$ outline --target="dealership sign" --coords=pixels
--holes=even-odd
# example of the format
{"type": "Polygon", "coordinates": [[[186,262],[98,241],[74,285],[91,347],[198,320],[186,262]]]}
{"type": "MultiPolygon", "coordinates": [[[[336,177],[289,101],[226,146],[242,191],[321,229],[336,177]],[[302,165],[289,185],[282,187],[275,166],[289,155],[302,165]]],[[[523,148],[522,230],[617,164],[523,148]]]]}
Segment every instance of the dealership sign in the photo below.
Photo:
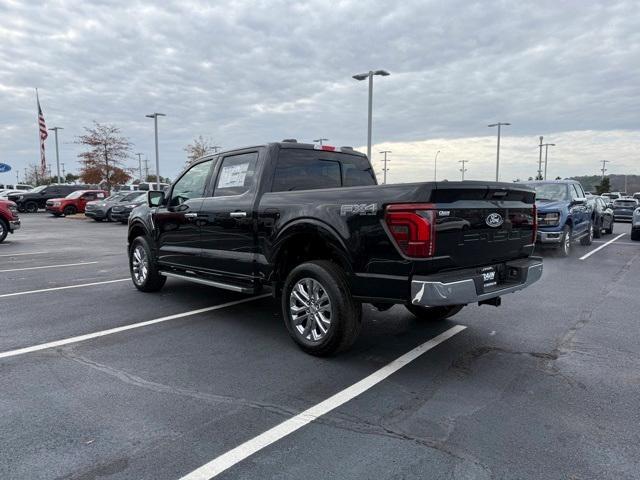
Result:
{"type": "Polygon", "coordinates": [[[11,168],[8,164],[0,163],[0,173],[10,172],[11,168]]]}

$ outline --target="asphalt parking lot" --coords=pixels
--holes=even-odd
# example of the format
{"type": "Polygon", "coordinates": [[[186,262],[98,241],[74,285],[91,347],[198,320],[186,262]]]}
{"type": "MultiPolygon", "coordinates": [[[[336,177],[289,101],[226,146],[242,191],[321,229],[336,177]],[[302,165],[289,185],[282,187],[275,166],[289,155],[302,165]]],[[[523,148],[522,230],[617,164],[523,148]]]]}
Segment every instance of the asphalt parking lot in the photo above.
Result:
{"type": "Polygon", "coordinates": [[[501,308],[469,306],[448,321],[423,325],[400,306],[380,313],[365,305],[363,334],[350,352],[327,360],[304,355],[287,336],[276,301],[268,297],[251,297],[170,279],[159,294],[138,293],[128,278],[125,226],[80,219],[54,218],[43,213],[23,216],[23,228],[0,246],[0,479],[180,479],[192,473],[213,472],[222,455],[234,448],[235,460],[216,477],[228,479],[443,478],[638,479],[640,470],[640,315],[640,242],[629,241],[630,224],[616,224],[614,233],[587,247],[577,246],[569,260],[546,254],[544,278],[526,291],[504,297],[501,308]],[[378,381],[316,418],[308,418],[286,435],[259,436],[374,374],[378,381]],[[429,344],[404,367],[392,361],[435,338],[439,344],[429,344]],[[379,371],[390,364],[398,368],[386,377],[379,371]],[[615,242],[595,250],[624,232],[615,242]]]}

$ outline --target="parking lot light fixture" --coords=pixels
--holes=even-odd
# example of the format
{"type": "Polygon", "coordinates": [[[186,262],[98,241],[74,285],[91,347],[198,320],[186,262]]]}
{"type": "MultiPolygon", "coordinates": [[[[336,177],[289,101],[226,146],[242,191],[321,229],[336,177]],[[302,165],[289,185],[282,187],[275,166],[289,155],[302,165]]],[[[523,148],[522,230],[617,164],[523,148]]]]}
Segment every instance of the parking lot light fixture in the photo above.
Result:
{"type": "Polygon", "coordinates": [[[157,121],[159,116],[167,116],[162,113],[154,113],[146,115],[147,118],[154,118],[155,147],[156,172],[156,186],[157,190],[160,190],[160,175],[159,160],[158,137],[158,125],[157,121]]]}
{"type": "Polygon", "coordinates": [[[491,128],[498,126],[497,135],[497,142],[496,165],[496,176],[495,180],[499,182],[499,172],[500,150],[501,130],[501,126],[509,126],[512,124],[505,122],[498,122],[487,126],[491,128]]]}
{"type": "Polygon", "coordinates": [[[547,173],[548,153],[548,147],[551,146],[556,146],[556,144],[554,143],[547,143],[542,145],[545,147],[544,172],[544,180],[547,180],[547,173]]]}
{"type": "Polygon", "coordinates": [[[59,157],[58,136],[58,131],[64,129],[63,127],[59,127],[55,127],[49,128],[50,131],[54,131],[55,135],[56,158],[57,173],[56,182],[57,183],[61,183],[60,176],[60,164],[59,157]]]}
{"type": "Polygon", "coordinates": [[[434,160],[434,181],[437,181],[437,161],[440,151],[439,149],[436,153],[434,160]]]}
{"type": "Polygon", "coordinates": [[[368,89],[369,93],[368,98],[368,122],[367,145],[367,156],[370,162],[371,160],[371,152],[372,130],[372,108],[373,86],[373,76],[377,75],[382,76],[388,76],[391,74],[385,70],[378,70],[374,71],[370,71],[366,73],[362,73],[351,76],[356,80],[361,81],[368,79],[368,89]]]}

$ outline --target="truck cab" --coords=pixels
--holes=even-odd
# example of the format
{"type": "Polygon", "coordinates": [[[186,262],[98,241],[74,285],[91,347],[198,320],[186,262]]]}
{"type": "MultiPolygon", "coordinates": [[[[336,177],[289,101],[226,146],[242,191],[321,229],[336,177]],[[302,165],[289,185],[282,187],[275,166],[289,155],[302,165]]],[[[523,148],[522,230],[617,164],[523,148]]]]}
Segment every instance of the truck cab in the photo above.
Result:
{"type": "Polygon", "coordinates": [[[574,243],[578,241],[583,245],[591,245],[594,235],[594,227],[592,217],[592,209],[587,201],[586,195],[582,186],[579,182],[571,180],[561,180],[557,181],[538,181],[525,183],[536,190],[536,202],[538,225],[537,244],[543,247],[556,248],[562,256],[569,256],[574,243]]]}

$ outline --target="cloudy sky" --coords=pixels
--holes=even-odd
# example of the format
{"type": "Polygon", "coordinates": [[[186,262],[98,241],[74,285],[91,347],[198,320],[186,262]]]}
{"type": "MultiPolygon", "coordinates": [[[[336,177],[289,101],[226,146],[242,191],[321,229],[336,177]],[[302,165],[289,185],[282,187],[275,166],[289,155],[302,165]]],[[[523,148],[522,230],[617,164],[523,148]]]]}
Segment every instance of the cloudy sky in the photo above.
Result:
{"type": "MultiPolygon", "coordinates": [[[[20,169],[39,160],[34,89],[37,85],[47,124],[62,127],[60,150],[67,171],[76,170],[79,147],[71,142],[93,121],[116,124],[135,145],[134,150],[153,160],[153,127],[146,114],[156,111],[168,115],[160,120],[161,174],[174,176],[185,163],[184,146],[200,134],[227,148],[290,138],[308,141],[320,137],[329,137],[331,144],[365,148],[367,91],[365,83],[352,80],[352,74],[383,68],[391,71],[391,77],[376,77],[374,88],[374,160],[378,173],[381,168],[379,150],[390,149],[389,182],[433,179],[433,158],[439,149],[438,178],[459,179],[459,160],[469,160],[467,178],[488,179],[495,175],[495,130],[486,126],[497,121],[513,123],[502,132],[501,179],[508,180],[536,175],[539,135],[558,145],[549,151],[549,176],[596,174],[602,159],[610,160],[610,173],[640,173],[640,12],[637,1],[583,0],[521,2],[421,1],[255,1],[33,0],[0,0],[0,161],[20,169]]],[[[55,163],[53,135],[47,141],[47,161],[55,163]]],[[[0,174],[0,182],[14,180],[16,175],[0,174]]]]}

